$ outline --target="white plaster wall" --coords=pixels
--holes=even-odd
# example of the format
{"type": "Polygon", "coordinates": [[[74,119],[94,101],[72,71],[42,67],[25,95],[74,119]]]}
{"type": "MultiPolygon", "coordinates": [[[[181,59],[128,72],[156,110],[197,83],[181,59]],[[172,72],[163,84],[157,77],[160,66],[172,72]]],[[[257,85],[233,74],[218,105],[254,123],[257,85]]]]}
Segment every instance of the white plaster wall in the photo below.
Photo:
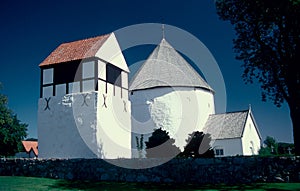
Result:
{"type": "Polygon", "coordinates": [[[30,150],[29,154],[29,158],[35,158],[36,157],[34,153],[34,151],[30,150]]]}
{"type": "Polygon", "coordinates": [[[214,96],[212,92],[206,91],[198,88],[194,90],[196,91],[196,93],[199,110],[199,117],[198,115],[199,123],[199,131],[203,131],[202,130],[210,114],[215,114],[215,107],[214,100],[214,96]]]}
{"type": "Polygon", "coordinates": [[[128,73],[123,71],[122,70],[121,75],[122,87],[128,89],[128,73]]]}
{"type": "Polygon", "coordinates": [[[254,123],[251,117],[250,113],[249,113],[246,121],[245,128],[243,134],[242,141],[243,151],[243,155],[257,155],[261,145],[261,140],[258,133],[254,123]]]}
{"type": "Polygon", "coordinates": [[[91,147],[96,141],[96,130],[95,126],[96,118],[96,108],[94,107],[95,93],[87,95],[86,102],[89,106],[83,105],[84,99],[83,94],[75,94],[71,95],[50,97],[49,104],[48,103],[49,109],[46,109],[46,102],[45,98],[40,98],[38,105],[38,126],[39,154],[39,158],[94,158],[96,156],[84,141],[89,139],[91,147]]]}
{"type": "Polygon", "coordinates": [[[51,97],[49,103],[50,110],[46,108],[46,102],[45,98],[39,99],[38,120],[39,158],[105,158],[109,159],[120,158],[131,158],[131,131],[130,112],[131,106],[129,101],[122,99],[120,94],[113,97],[112,90],[107,94],[102,91],[97,92],[91,92],[72,94],[61,96],[51,97]],[[104,101],[104,94],[106,97],[106,107],[103,105],[104,101]]]}
{"type": "Polygon", "coordinates": [[[154,129],[161,128],[168,131],[170,136],[175,139],[175,143],[182,151],[186,144],[186,140],[189,134],[197,130],[202,131],[205,123],[209,115],[215,113],[214,104],[214,99],[212,93],[204,90],[184,87],[165,87],[161,88],[156,88],[144,90],[134,91],[132,95],[130,95],[130,100],[132,104],[132,141],[133,157],[138,157],[136,149],[137,147],[135,137],[139,137],[142,133],[144,136],[144,142],[146,142],[151,135],[154,129]]]}
{"type": "Polygon", "coordinates": [[[106,82],[102,81],[103,80],[98,80],[98,91],[101,92],[105,92],[106,90],[106,82]]]}
{"type": "Polygon", "coordinates": [[[122,91],[122,98],[125,100],[129,100],[128,90],[127,89],[123,89],[123,87],[121,91],[122,91]]]}
{"type": "Polygon", "coordinates": [[[101,80],[106,80],[106,63],[102,62],[104,61],[98,60],[98,78],[103,79],[101,80]]]}
{"type": "Polygon", "coordinates": [[[120,92],[113,95],[113,85],[108,83],[108,90],[107,94],[103,91],[98,91],[99,95],[98,110],[97,115],[98,129],[97,134],[98,144],[102,149],[104,158],[131,158],[131,119],[130,121],[131,113],[131,105],[128,99],[121,98],[120,92]],[[105,100],[105,105],[104,102],[104,97],[106,97],[105,100]]]}
{"type": "Polygon", "coordinates": [[[100,58],[118,67],[127,72],[129,72],[129,70],[124,57],[121,50],[115,35],[116,34],[112,33],[111,34],[98,51],[95,56],[100,58]]]}
{"type": "Polygon", "coordinates": [[[242,144],[241,140],[240,138],[237,138],[233,139],[228,139],[216,140],[212,140],[211,145],[211,147],[215,150],[216,148],[220,148],[224,150],[224,156],[230,156],[243,155],[242,144]]]}
{"type": "Polygon", "coordinates": [[[33,158],[35,157],[30,157],[30,155],[26,152],[19,152],[15,154],[15,157],[18,158],[33,158]]]}

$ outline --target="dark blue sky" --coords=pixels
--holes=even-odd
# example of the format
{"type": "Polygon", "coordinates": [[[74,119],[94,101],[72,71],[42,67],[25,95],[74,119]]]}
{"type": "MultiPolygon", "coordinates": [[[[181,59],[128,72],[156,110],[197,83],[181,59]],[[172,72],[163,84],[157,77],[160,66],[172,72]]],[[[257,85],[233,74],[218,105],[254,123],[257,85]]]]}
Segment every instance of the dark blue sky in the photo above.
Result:
{"type": "MultiPolygon", "coordinates": [[[[275,107],[270,101],[262,103],[259,84],[245,85],[241,77],[242,70],[240,61],[236,61],[232,48],[232,41],[234,34],[232,27],[228,22],[221,21],[216,14],[213,0],[157,1],[103,1],[99,0],[89,1],[68,1],[64,0],[56,1],[1,1],[0,19],[1,25],[0,36],[1,40],[0,53],[1,58],[0,71],[0,80],[5,88],[1,92],[9,97],[9,107],[17,114],[21,121],[29,124],[28,131],[30,137],[37,137],[37,104],[39,97],[39,85],[40,73],[38,65],[61,43],[92,37],[112,32],[126,26],[144,23],[163,23],[180,28],[190,33],[203,42],[213,55],[219,65],[225,81],[227,97],[227,111],[235,111],[247,109],[250,104],[264,140],[267,135],[275,137],[277,141],[292,142],[292,127],[288,108],[286,104],[279,108],[275,107]]],[[[136,60],[131,56],[126,57],[131,59],[127,60],[128,64],[136,60]]]]}

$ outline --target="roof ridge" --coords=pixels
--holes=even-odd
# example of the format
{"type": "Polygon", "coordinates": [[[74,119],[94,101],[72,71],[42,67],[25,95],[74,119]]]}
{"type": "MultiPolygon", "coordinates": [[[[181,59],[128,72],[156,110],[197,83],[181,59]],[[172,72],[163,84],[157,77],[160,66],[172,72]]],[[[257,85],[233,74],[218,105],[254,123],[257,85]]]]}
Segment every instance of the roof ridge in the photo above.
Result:
{"type": "Polygon", "coordinates": [[[154,54],[155,50],[156,49],[160,46],[159,45],[158,43],[157,45],[150,54],[145,61],[139,68],[135,73],[133,77],[132,78],[129,83],[129,88],[135,80],[139,73],[143,68],[143,67],[146,63],[146,61],[150,59],[150,57],[154,54]]]}
{"type": "MultiPolygon", "coordinates": [[[[201,79],[202,79],[205,84],[209,87],[210,87],[209,85],[202,77],[192,66],[188,61],[184,59],[182,55],[181,56],[180,51],[176,50],[173,46],[172,48],[171,44],[164,38],[161,40],[165,42],[167,46],[164,47],[169,48],[175,50],[175,54],[176,54],[182,58],[182,59],[186,64],[186,65],[190,70],[190,72],[192,72],[196,75],[201,79]]],[[[213,91],[212,88],[211,90],[213,91]]]]}
{"type": "Polygon", "coordinates": [[[249,110],[250,109],[245,109],[245,110],[231,111],[226,111],[221,113],[209,114],[212,115],[218,115],[225,114],[238,113],[248,112],[249,110]]]}
{"type": "Polygon", "coordinates": [[[235,138],[242,137],[245,126],[245,123],[248,118],[249,114],[249,110],[244,110],[240,111],[230,112],[225,113],[217,114],[210,115],[204,126],[203,131],[207,133],[210,133],[213,139],[235,138]]]}
{"type": "Polygon", "coordinates": [[[73,41],[69,42],[62,43],[58,46],[41,62],[39,66],[46,66],[55,64],[60,63],[78,60],[95,56],[96,53],[106,41],[113,33],[108,33],[110,34],[106,34],[87,38],[73,41]]]}
{"type": "Polygon", "coordinates": [[[112,34],[112,31],[111,33],[103,34],[104,35],[99,35],[95,36],[87,37],[83,39],[74,40],[66,42],[62,42],[60,45],[72,43],[78,42],[82,41],[89,40],[101,37],[106,36],[108,36],[112,34]]]}
{"type": "Polygon", "coordinates": [[[262,139],[262,137],[259,129],[255,119],[254,116],[254,115],[251,108],[249,108],[249,114],[247,114],[251,117],[254,124],[256,130],[260,138],[262,139]]]}

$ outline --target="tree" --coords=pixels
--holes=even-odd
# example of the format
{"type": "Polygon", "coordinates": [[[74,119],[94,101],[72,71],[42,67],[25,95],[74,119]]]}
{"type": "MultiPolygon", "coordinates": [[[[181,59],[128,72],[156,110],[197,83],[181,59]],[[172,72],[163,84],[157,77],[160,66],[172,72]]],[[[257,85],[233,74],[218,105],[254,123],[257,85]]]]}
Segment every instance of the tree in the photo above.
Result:
{"type": "Polygon", "coordinates": [[[259,155],[264,156],[274,155],[278,155],[278,144],[274,137],[267,136],[265,140],[264,141],[264,145],[259,151],[259,155]]]}
{"type": "MultiPolygon", "coordinates": [[[[12,112],[7,106],[8,100],[6,96],[0,93],[0,156],[12,156],[22,148],[22,142],[21,142],[27,135],[26,130],[27,132],[27,124],[21,123],[19,119],[18,121],[17,115],[12,112]]],[[[0,85],[1,87],[1,82],[0,85]]]]}
{"type": "Polygon", "coordinates": [[[280,142],[278,143],[275,138],[269,136],[268,135],[264,141],[264,144],[259,151],[259,155],[264,156],[275,156],[273,155],[282,156],[287,156],[292,154],[293,152],[294,154],[294,145],[290,143],[286,143],[280,142]]]}
{"type": "Polygon", "coordinates": [[[246,83],[253,83],[253,79],[257,79],[260,84],[262,92],[262,100],[265,101],[269,98],[276,106],[280,107],[285,100],[290,108],[290,115],[293,126],[293,130],[295,149],[295,154],[300,156],[300,71],[298,66],[300,59],[300,0],[216,0],[216,9],[220,19],[231,22],[236,32],[236,37],[233,41],[237,59],[243,61],[242,65],[244,69],[242,77],[246,83]]]}
{"type": "Polygon", "coordinates": [[[149,158],[172,158],[176,156],[176,155],[180,153],[180,149],[174,144],[175,142],[175,140],[168,135],[168,132],[159,128],[160,129],[155,129],[154,131],[147,142],[145,142],[146,146],[146,157],[149,158]]]}
{"type": "Polygon", "coordinates": [[[292,155],[294,152],[294,144],[290,143],[279,142],[278,145],[278,151],[279,155],[286,155],[284,156],[288,155],[292,155]]]}
{"type": "Polygon", "coordinates": [[[179,155],[180,157],[191,158],[210,158],[214,157],[214,152],[210,145],[211,139],[211,138],[209,134],[205,134],[202,132],[196,131],[192,133],[191,133],[186,141],[187,143],[188,144],[184,147],[184,151],[179,155]]]}
{"type": "Polygon", "coordinates": [[[143,134],[141,134],[140,140],[136,135],[136,143],[139,156],[139,158],[142,158],[143,156],[144,143],[143,139],[144,141],[143,136],[143,134]]]}

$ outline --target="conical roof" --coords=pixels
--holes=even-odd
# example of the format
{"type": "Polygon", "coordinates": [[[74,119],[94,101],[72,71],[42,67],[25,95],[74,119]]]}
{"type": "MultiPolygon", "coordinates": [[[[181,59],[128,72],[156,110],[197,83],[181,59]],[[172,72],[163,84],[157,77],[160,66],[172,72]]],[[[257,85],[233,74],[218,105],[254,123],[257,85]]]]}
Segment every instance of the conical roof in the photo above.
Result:
{"type": "Polygon", "coordinates": [[[214,91],[205,81],[192,67],[167,41],[163,38],[159,45],[157,46],[134,76],[130,83],[129,90],[140,90],[158,87],[197,87],[206,89],[210,91],[214,91]]]}

